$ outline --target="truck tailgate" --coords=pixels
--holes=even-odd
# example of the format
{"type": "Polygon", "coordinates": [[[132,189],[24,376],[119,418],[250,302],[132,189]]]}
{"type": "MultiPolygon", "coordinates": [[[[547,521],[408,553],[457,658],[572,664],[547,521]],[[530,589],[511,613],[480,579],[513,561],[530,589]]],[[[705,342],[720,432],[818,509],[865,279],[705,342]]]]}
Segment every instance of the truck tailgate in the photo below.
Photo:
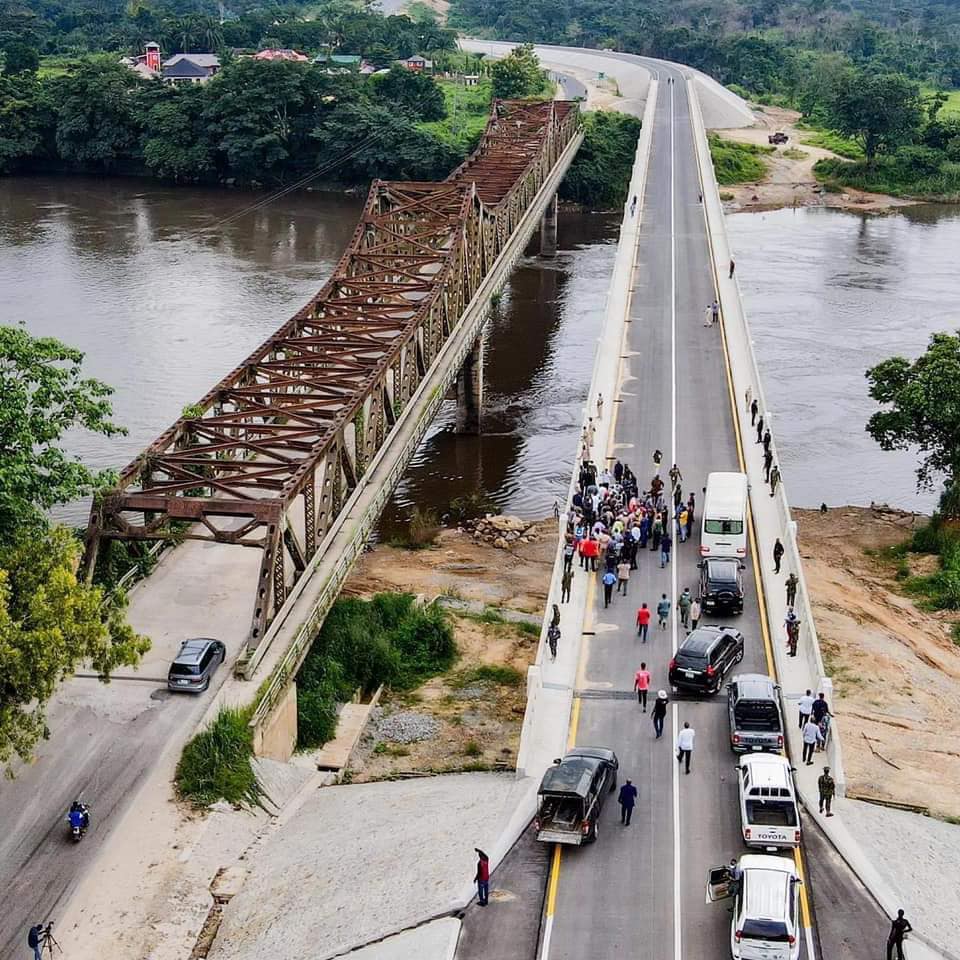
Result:
{"type": "Polygon", "coordinates": [[[574,831],[570,831],[548,828],[544,828],[539,831],[537,835],[537,840],[539,841],[573,845],[582,845],[583,839],[582,832],[578,830],[574,831]]]}

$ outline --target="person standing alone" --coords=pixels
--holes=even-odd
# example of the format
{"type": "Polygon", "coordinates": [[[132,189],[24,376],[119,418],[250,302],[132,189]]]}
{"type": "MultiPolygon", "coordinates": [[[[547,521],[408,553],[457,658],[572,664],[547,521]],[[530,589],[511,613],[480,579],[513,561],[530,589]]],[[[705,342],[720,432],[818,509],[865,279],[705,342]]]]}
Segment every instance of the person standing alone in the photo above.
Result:
{"type": "Polygon", "coordinates": [[[777,538],[773,548],[773,558],[775,566],[775,575],[780,573],[781,562],[784,552],[784,547],[779,538],[777,538]]]}
{"type": "Polygon", "coordinates": [[[677,758],[679,763],[685,762],[685,774],[690,774],[690,764],[695,736],[695,731],[690,725],[690,723],[685,721],[677,739],[677,758]]]}
{"type": "Polygon", "coordinates": [[[887,942],[887,960],[893,960],[893,954],[894,948],[896,948],[897,960],[904,960],[903,947],[903,941],[905,934],[913,930],[911,923],[905,917],[903,909],[899,909],[897,917],[892,922],[891,928],[887,942]]]}
{"type": "Polygon", "coordinates": [[[617,579],[616,575],[613,571],[608,569],[604,574],[602,578],[602,582],[604,590],[604,608],[608,607],[611,601],[614,587],[616,583],[617,579]]]}
{"type": "Polygon", "coordinates": [[[636,671],[635,678],[635,688],[638,698],[638,702],[642,707],[643,712],[646,713],[647,709],[647,698],[651,678],[645,662],[641,662],[640,669],[636,671]]]}
{"type": "Polygon", "coordinates": [[[835,794],[835,782],[830,774],[830,767],[826,765],[823,769],[823,773],[818,779],[819,811],[822,815],[825,811],[828,818],[833,816],[831,809],[832,801],[835,794]]]}
{"type": "Polygon", "coordinates": [[[573,572],[572,568],[566,567],[563,571],[561,581],[561,602],[569,602],[573,576],[573,572]]]}
{"type": "Polygon", "coordinates": [[[489,887],[489,858],[487,854],[478,848],[475,848],[478,857],[475,881],[477,885],[478,895],[478,905],[483,906],[488,905],[489,887]]]}
{"type": "Polygon", "coordinates": [[[648,628],[651,617],[651,613],[645,601],[638,610],[636,619],[638,631],[638,635],[642,640],[643,644],[647,642],[648,628]]]}
{"type": "Polygon", "coordinates": [[[786,581],[786,601],[788,607],[795,607],[797,589],[799,581],[795,572],[791,572],[786,581]]]}
{"type": "Polygon", "coordinates": [[[664,724],[668,702],[668,698],[665,690],[659,690],[651,714],[655,732],[655,738],[658,739],[662,737],[664,724]]]}
{"type": "Polygon", "coordinates": [[[690,605],[689,615],[690,617],[690,629],[695,630],[697,629],[702,613],[700,601],[698,599],[694,598],[690,605]]]}
{"type": "Polygon", "coordinates": [[[621,823],[626,826],[630,825],[633,810],[638,792],[631,780],[627,779],[619,792],[618,799],[621,809],[621,823]]]}

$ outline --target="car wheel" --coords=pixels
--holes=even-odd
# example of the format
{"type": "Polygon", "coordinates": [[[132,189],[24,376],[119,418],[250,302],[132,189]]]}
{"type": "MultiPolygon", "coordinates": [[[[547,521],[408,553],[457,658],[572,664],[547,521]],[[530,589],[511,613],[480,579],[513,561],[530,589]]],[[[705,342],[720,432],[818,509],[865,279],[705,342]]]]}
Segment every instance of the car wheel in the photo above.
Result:
{"type": "Polygon", "coordinates": [[[599,823],[595,821],[590,832],[586,838],[586,843],[595,843],[598,837],[599,827],[599,823]]]}

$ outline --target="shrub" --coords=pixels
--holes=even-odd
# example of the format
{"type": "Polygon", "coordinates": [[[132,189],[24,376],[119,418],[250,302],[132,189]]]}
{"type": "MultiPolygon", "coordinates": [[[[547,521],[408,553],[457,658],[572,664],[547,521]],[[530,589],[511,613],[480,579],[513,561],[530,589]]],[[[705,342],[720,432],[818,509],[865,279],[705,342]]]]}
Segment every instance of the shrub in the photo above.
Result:
{"type": "Polygon", "coordinates": [[[500,508],[485,490],[479,489],[465,495],[452,499],[443,513],[442,519],[448,526],[460,526],[471,520],[480,519],[489,514],[500,514],[500,508]]]}
{"type": "Polygon", "coordinates": [[[415,507],[411,514],[405,531],[394,535],[389,541],[390,545],[413,550],[423,549],[433,544],[440,532],[441,526],[436,513],[432,510],[415,507]]]}
{"type": "Polygon", "coordinates": [[[188,742],[177,765],[175,778],[179,796],[196,807],[205,807],[223,798],[234,805],[263,806],[264,794],[251,765],[253,753],[252,732],[248,724],[252,714],[252,708],[234,708],[222,707],[212,723],[188,742]]]}
{"type": "Polygon", "coordinates": [[[503,686],[520,686],[524,681],[524,674],[510,665],[483,664],[460,673],[454,682],[454,686],[461,687],[468,686],[479,683],[488,683],[503,686]]]}
{"type": "Polygon", "coordinates": [[[471,757],[478,757],[482,755],[482,749],[478,742],[474,740],[468,740],[464,747],[464,755],[471,757]]]}
{"type": "Polygon", "coordinates": [[[774,148],[725,140],[716,135],[711,134],[708,139],[712,158],[718,183],[727,185],[761,180],[765,175],[766,169],[762,156],[773,152],[774,148]]]}

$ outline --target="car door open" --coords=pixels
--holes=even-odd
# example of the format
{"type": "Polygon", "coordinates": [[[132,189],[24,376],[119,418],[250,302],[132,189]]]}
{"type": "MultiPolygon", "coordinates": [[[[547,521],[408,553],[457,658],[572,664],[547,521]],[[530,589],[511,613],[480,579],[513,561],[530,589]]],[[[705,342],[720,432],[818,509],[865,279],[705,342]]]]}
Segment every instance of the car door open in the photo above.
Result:
{"type": "Polygon", "coordinates": [[[730,872],[726,865],[709,868],[707,876],[706,891],[706,903],[728,899],[732,897],[730,872]]]}

